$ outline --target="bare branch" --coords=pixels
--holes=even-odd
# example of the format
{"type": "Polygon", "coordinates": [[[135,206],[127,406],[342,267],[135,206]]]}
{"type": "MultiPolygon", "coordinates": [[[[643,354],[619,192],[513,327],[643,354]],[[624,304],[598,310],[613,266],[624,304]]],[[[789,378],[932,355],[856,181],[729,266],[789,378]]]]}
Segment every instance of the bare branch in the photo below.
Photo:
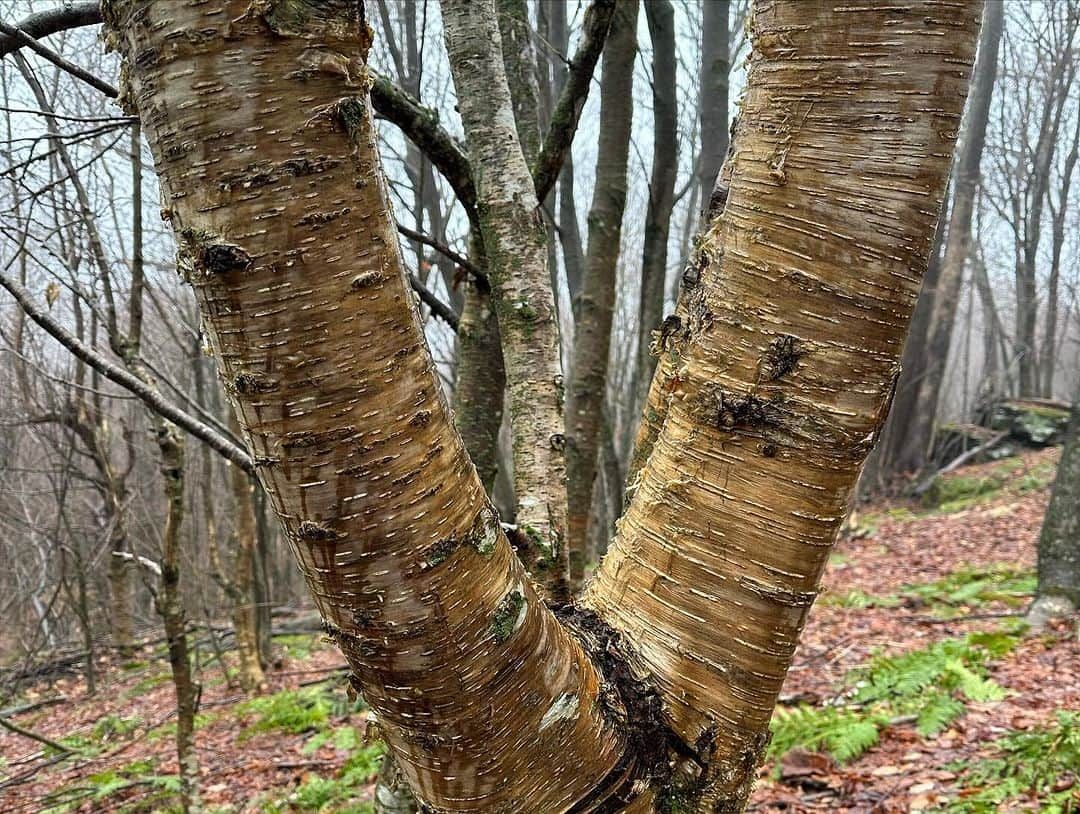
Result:
{"type": "Polygon", "coordinates": [[[9,291],[29,317],[74,355],[89,365],[107,378],[135,395],[153,411],[205,443],[228,460],[248,472],[253,472],[255,466],[247,452],[222,436],[207,425],[181,410],[135,376],[107,359],[73,335],[48,312],[40,307],[27,289],[4,274],[0,274],[0,285],[9,291]]]}
{"type": "Polygon", "coordinates": [[[570,150],[583,107],[587,99],[595,67],[603,48],[616,8],[616,0],[594,0],[585,13],[581,42],[571,62],[565,85],[552,113],[551,124],[532,172],[537,199],[543,203],[557,179],[567,154],[570,150]]]}

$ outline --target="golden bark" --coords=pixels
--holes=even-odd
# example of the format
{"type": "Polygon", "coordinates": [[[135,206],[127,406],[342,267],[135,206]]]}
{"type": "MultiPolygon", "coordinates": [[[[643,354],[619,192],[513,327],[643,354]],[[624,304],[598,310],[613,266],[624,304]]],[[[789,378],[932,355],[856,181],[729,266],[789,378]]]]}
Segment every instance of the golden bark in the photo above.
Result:
{"type": "Polygon", "coordinates": [[[167,214],[181,242],[181,267],[195,290],[215,355],[259,474],[329,631],[351,664],[355,685],[371,706],[402,771],[422,801],[439,811],[592,811],[633,777],[634,757],[610,716],[617,703],[599,695],[601,677],[583,650],[543,604],[510,548],[452,424],[405,277],[378,157],[364,61],[371,37],[358,3],[270,2],[115,2],[105,8],[110,37],[126,58],[125,98],[138,107],[160,176],[167,214]]]}
{"type": "MultiPolygon", "coordinates": [[[[923,0],[901,7],[758,1],[753,36],[755,51],[723,216],[705,235],[685,291],[678,343],[668,349],[655,442],[625,519],[582,609],[566,609],[563,624],[547,609],[512,552],[449,417],[404,274],[377,153],[365,61],[371,35],[354,0],[114,0],[105,7],[111,37],[127,59],[125,97],[138,108],[157,162],[166,208],[181,243],[181,267],[195,289],[222,375],[269,498],[321,611],[409,784],[428,807],[441,812],[741,811],[767,736],[767,724],[855,478],[882,420],[937,215],[973,56],[980,2],[923,0]]],[[[542,229],[520,213],[535,214],[535,197],[516,175],[478,186],[493,272],[543,258],[542,229]]],[[[527,335],[555,315],[522,309],[513,319],[518,371],[535,359],[533,403],[549,412],[549,337],[527,335]]],[[[499,46],[493,22],[458,8],[458,73],[499,46]]],[[[537,472],[559,485],[560,464],[541,413],[525,411],[537,472]]],[[[502,115],[473,153],[505,149],[502,115]]]]}
{"type": "Polygon", "coordinates": [[[751,30],[754,51],[730,166],[730,189],[721,219],[702,240],[702,276],[686,297],[685,340],[666,385],[668,411],[615,540],[584,600],[627,638],[637,670],[654,675],[677,736],[697,754],[680,766],[673,792],[689,811],[741,811],[767,739],[768,722],[860,468],[886,413],[905,331],[929,252],[969,79],[981,6],[977,0],[840,7],[823,0],[792,3],[759,1],[751,30]]]}

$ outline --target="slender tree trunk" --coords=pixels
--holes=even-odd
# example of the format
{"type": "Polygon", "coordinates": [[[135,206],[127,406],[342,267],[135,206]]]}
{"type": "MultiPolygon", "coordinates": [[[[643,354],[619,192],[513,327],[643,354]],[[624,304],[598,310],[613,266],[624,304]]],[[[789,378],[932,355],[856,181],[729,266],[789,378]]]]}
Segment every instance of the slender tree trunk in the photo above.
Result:
{"type": "Polygon", "coordinates": [[[699,196],[703,210],[707,213],[710,207],[709,201],[715,188],[720,169],[727,153],[729,136],[728,117],[729,100],[730,44],[729,24],[730,0],[711,0],[702,4],[702,24],[700,85],[701,149],[698,166],[699,196]]]}
{"type": "Polygon", "coordinates": [[[1047,286],[1047,308],[1042,351],[1040,355],[1042,366],[1041,395],[1046,398],[1052,398],[1057,351],[1057,338],[1059,310],[1059,293],[1062,251],[1065,241],[1065,223],[1069,208],[1068,204],[1073,176],[1080,154],[1080,116],[1076,116],[1075,127],[1070,151],[1067,155],[1062,173],[1057,205],[1050,201],[1052,235],[1050,273],[1047,286]]]}
{"type": "Polygon", "coordinates": [[[158,419],[155,430],[160,455],[166,505],[166,519],[162,534],[163,544],[160,585],[156,599],[157,609],[163,620],[167,642],[169,660],[175,692],[177,713],[176,745],[179,769],[181,806],[185,814],[197,814],[203,810],[199,786],[199,767],[194,735],[195,718],[199,689],[193,680],[186,628],[186,617],[180,593],[180,534],[184,516],[184,474],[185,470],[183,440],[177,428],[158,419]]]}
{"type": "Polygon", "coordinates": [[[1068,45],[1061,54],[1055,54],[1048,81],[1048,90],[1041,116],[1039,134],[1034,153],[1033,164],[1022,194],[1027,207],[1023,214],[1022,239],[1015,270],[1017,304],[1016,329],[1016,352],[1018,359],[1018,377],[1021,396],[1033,396],[1039,392],[1040,377],[1037,351],[1038,293],[1037,281],[1038,251],[1041,240],[1044,209],[1049,189],[1054,156],[1066,103],[1077,69],[1071,50],[1071,43],[1077,29],[1076,18],[1070,17],[1068,21],[1068,45]]]}
{"type": "Polygon", "coordinates": [[[569,563],[566,543],[565,434],[562,412],[563,382],[557,314],[547,268],[546,237],[530,172],[513,124],[511,95],[507,81],[493,0],[442,0],[447,50],[477,185],[478,207],[494,303],[500,329],[509,394],[517,523],[523,533],[525,565],[543,587],[551,601],[561,604],[569,600],[569,563]]]}
{"type": "Polygon", "coordinates": [[[924,373],[919,381],[916,400],[896,462],[898,470],[919,471],[925,466],[931,445],[943,380],[952,340],[953,327],[967,260],[971,250],[971,225],[989,114],[997,70],[997,59],[1003,24],[1004,9],[1002,3],[990,2],[986,6],[968,113],[956,163],[953,201],[943,258],[928,323],[924,373]]]}
{"type": "MultiPolygon", "coordinates": [[[[467,287],[457,332],[458,342],[458,372],[454,396],[454,421],[481,480],[489,494],[493,491],[499,462],[498,437],[503,415],[503,405],[506,380],[498,324],[488,286],[469,279],[463,284],[467,287]]],[[[482,268],[486,267],[482,241],[474,232],[470,240],[470,260],[482,268]]]]}
{"type": "MultiPolygon", "coordinates": [[[[258,633],[258,618],[254,587],[255,577],[257,534],[253,495],[253,484],[249,475],[236,465],[228,464],[230,487],[233,499],[235,532],[231,582],[235,589],[236,600],[232,609],[233,627],[236,635],[240,684],[246,692],[256,691],[265,682],[258,633]]],[[[230,412],[230,429],[234,435],[240,436],[240,427],[230,412]]]]}
{"type": "Polygon", "coordinates": [[[637,368],[632,395],[634,399],[631,414],[638,415],[645,401],[655,367],[655,358],[651,351],[653,332],[659,329],[663,317],[670,223],[674,200],[674,190],[678,164],[678,137],[674,10],[669,0],[646,0],[645,8],[652,44],[653,154],[648,207],[646,214],[639,309],[637,368]]]}
{"type": "MultiPolygon", "coordinates": [[[[600,691],[600,672],[541,600],[510,548],[454,429],[406,282],[379,162],[363,63],[370,41],[361,6],[347,0],[304,5],[305,14],[286,18],[239,0],[212,18],[194,1],[149,4],[108,4],[109,32],[129,61],[127,98],[137,103],[160,174],[166,209],[181,242],[180,265],[195,290],[211,343],[263,484],[328,629],[350,663],[354,683],[374,712],[385,739],[418,798],[437,811],[596,811],[638,782],[642,761],[600,691]],[[340,61],[311,58],[318,47],[353,56],[340,61]],[[229,83],[211,87],[200,80],[224,76],[229,83]]],[[[513,191],[532,190],[528,175],[513,191]]],[[[487,49],[497,40],[489,22],[487,49]]],[[[495,208],[517,212],[504,199],[495,208]]],[[[530,252],[544,247],[530,237],[530,252]]]]}
{"type": "Polygon", "coordinates": [[[589,233],[584,282],[575,334],[573,362],[567,405],[567,483],[571,584],[575,591],[583,581],[588,527],[600,437],[615,299],[615,289],[627,185],[626,175],[633,115],[633,71],[637,53],[638,0],[622,0],[616,12],[604,47],[601,86],[599,137],[593,202],[588,217],[589,233]]]}
{"type": "Polygon", "coordinates": [[[758,2],[752,32],[754,51],[738,126],[730,191],[720,226],[706,233],[701,249],[708,262],[689,296],[689,335],[670,386],[666,418],[610,550],[585,594],[585,603],[624,635],[635,671],[655,676],[676,737],[696,753],[673,770],[675,789],[685,811],[741,812],[768,739],[768,723],[860,468],[887,414],[904,336],[928,258],[974,55],[980,2],[841,7],[823,1],[758,2]]]}
{"type": "MultiPolygon", "coordinates": [[[[558,187],[558,216],[559,236],[570,299],[575,318],[578,310],[582,282],[584,275],[584,253],[578,218],[575,198],[574,165],[572,151],[568,151],[559,174],[558,187]]],[[[549,4],[551,39],[551,46],[558,54],[567,55],[569,50],[569,35],[565,3],[558,2],[549,4]]],[[[553,86],[555,99],[562,91],[566,82],[567,68],[561,61],[553,61],[553,86]]]]}

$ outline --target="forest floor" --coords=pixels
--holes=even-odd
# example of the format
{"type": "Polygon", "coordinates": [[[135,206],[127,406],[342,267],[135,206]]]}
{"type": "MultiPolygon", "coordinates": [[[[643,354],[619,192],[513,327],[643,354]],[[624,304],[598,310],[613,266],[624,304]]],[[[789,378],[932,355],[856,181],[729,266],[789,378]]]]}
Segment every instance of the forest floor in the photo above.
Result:
{"type": "MultiPolygon", "coordinates": [[[[986,812],[1031,810],[1070,813],[1080,806],[1080,654],[1074,619],[1033,634],[1022,626],[1022,614],[1034,587],[1035,546],[1058,454],[1050,450],[965,469],[942,479],[925,502],[895,502],[857,512],[832,557],[774,720],[773,744],[750,808],[760,812],[986,812]]],[[[381,747],[366,740],[366,714],[346,696],[342,657],[317,634],[276,638],[279,660],[262,695],[248,699],[228,681],[212,651],[203,653],[201,710],[197,721],[204,801],[211,812],[367,812],[381,747]]],[[[23,688],[7,707],[62,696],[66,699],[11,718],[13,722],[70,750],[67,754],[0,729],[0,812],[170,811],[176,788],[172,750],[172,691],[160,643],[126,659],[102,660],[99,693],[86,699],[83,678],[72,672],[23,688]]]]}

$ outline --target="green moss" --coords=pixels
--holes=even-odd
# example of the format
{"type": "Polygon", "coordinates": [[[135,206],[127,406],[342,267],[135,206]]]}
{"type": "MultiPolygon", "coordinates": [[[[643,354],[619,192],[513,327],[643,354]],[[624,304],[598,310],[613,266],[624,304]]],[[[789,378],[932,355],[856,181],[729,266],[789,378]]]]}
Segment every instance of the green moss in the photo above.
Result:
{"type": "Polygon", "coordinates": [[[961,568],[938,580],[920,585],[906,585],[901,590],[902,595],[929,604],[933,613],[940,617],[946,618],[969,608],[976,607],[993,602],[1002,602],[1013,607],[1019,607],[1026,604],[1034,594],[1037,582],[1034,571],[1014,568],[1006,563],[981,568],[973,567],[961,568]]]}
{"type": "Polygon", "coordinates": [[[298,734],[318,729],[326,725],[330,716],[330,706],[324,692],[317,688],[298,690],[285,690],[272,695],[249,699],[236,707],[239,714],[256,716],[256,721],[244,731],[245,736],[260,732],[279,730],[294,734],[298,734]]]}
{"type": "Polygon", "coordinates": [[[494,638],[497,643],[505,642],[515,630],[525,604],[525,599],[519,591],[515,590],[506,595],[501,601],[493,615],[491,630],[494,638]]]}
{"type": "Polygon", "coordinates": [[[161,685],[171,681],[171,677],[169,673],[161,673],[149,676],[141,679],[122,693],[121,698],[126,699],[137,697],[143,695],[161,685]]]}
{"type": "Polygon", "coordinates": [[[941,513],[953,513],[967,509],[976,504],[984,502],[1000,492],[1005,485],[1004,479],[996,475],[980,476],[967,476],[962,475],[946,478],[938,478],[922,499],[925,507],[935,509],[941,513]]]}
{"type": "Polygon", "coordinates": [[[366,110],[363,100],[358,97],[344,97],[336,104],[335,113],[337,120],[344,130],[350,134],[354,134],[363,121],[366,114],[366,110]]]}
{"type": "Polygon", "coordinates": [[[361,799],[377,773],[386,749],[380,741],[369,745],[355,747],[350,757],[336,774],[327,777],[311,774],[285,799],[278,798],[264,802],[261,810],[274,814],[289,812],[333,812],[337,814],[373,814],[374,810],[372,802],[361,799]]]}
{"type": "Polygon", "coordinates": [[[107,741],[125,737],[140,728],[143,724],[141,717],[137,716],[126,717],[110,714],[98,720],[92,729],[93,737],[100,741],[107,741]]]}

